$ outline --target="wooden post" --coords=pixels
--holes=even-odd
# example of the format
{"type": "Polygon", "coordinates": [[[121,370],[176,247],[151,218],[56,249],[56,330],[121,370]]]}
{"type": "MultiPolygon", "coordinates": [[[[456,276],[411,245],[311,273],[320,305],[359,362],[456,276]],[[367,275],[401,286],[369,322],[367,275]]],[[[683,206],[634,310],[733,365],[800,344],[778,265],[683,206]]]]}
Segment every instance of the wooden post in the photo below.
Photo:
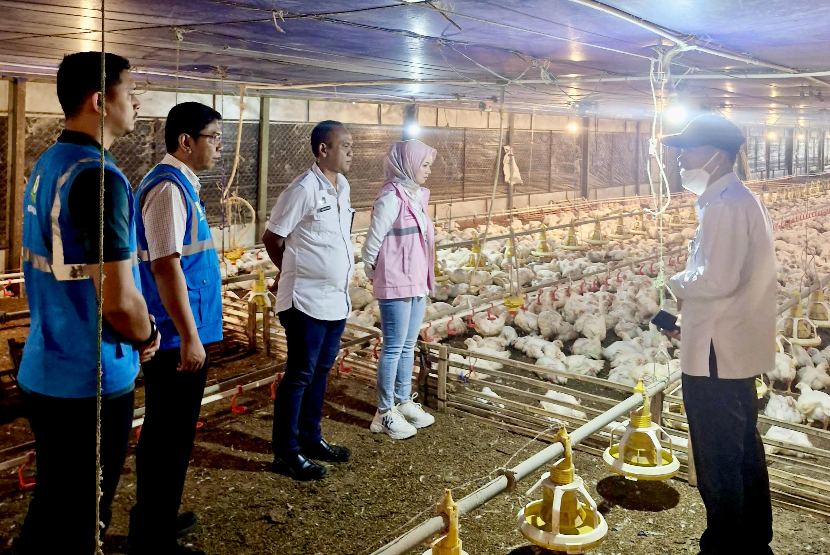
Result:
{"type": "Polygon", "coordinates": [[[14,79],[10,84],[9,105],[10,113],[9,128],[10,148],[9,167],[8,172],[9,176],[7,193],[8,229],[10,250],[7,268],[18,269],[22,268],[21,261],[23,225],[23,200],[26,183],[25,170],[25,135],[26,83],[25,79],[14,79]]]}
{"type": "Polygon", "coordinates": [[[260,122],[259,145],[258,171],[257,192],[257,215],[256,236],[255,240],[257,243],[264,233],[268,217],[267,208],[268,197],[269,147],[270,125],[270,98],[266,96],[262,96],[260,104],[260,122]]]}
{"type": "Polygon", "coordinates": [[[650,411],[652,422],[662,426],[662,414],[664,402],[664,393],[661,391],[652,396],[650,400],[650,411]]]}
{"type": "Polygon", "coordinates": [[[693,487],[697,487],[697,479],[695,463],[694,464],[693,450],[691,437],[690,435],[687,443],[688,469],[688,484],[693,487]]]}
{"type": "Polygon", "coordinates": [[[552,192],[552,180],[554,171],[553,154],[553,131],[549,131],[549,146],[548,169],[548,173],[549,177],[548,184],[548,193],[552,192]]]}
{"type": "Polygon", "coordinates": [[[769,180],[770,178],[770,156],[771,150],[770,139],[767,134],[765,137],[765,171],[766,179],[769,180]]]}
{"type": "Polygon", "coordinates": [[[465,193],[466,171],[466,158],[467,140],[466,129],[464,127],[462,135],[462,156],[461,167],[462,171],[461,180],[461,199],[465,201],[465,193]]]}
{"type": "Polygon", "coordinates": [[[794,151],[796,131],[795,129],[791,129],[789,135],[786,139],[785,148],[785,164],[787,175],[793,175],[794,163],[794,151]]]}
{"type": "Polygon", "coordinates": [[[641,153],[640,120],[636,120],[635,150],[635,196],[640,196],[640,189],[641,153]]]}
{"type": "MultiPolygon", "coordinates": [[[[508,159],[509,166],[508,175],[509,177],[507,185],[507,207],[508,211],[512,211],[514,207],[514,200],[513,171],[513,164],[515,160],[514,141],[514,124],[515,114],[511,112],[508,116],[508,145],[511,151],[511,155],[508,159]]],[[[503,157],[501,152],[498,155],[499,158],[503,157]]]]}
{"type": "Polygon", "coordinates": [[[589,150],[589,133],[590,117],[583,117],[582,126],[582,147],[581,170],[581,196],[586,199],[588,198],[588,184],[589,150]]]}
{"type": "Polygon", "coordinates": [[[437,384],[437,403],[439,412],[446,412],[447,406],[447,391],[448,357],[448,353],[446,345],[439,345],[438,381],[437,384]]]}
{"type": "Polygon", "coordinates": [[[257,304],[252,300],[248,302],[248,319],[247,324],[248,346],[249,351],[256,351],[257,347],[257,338],[256,334],[257,324],[257,304]]]}
{"type": "Polygon", "coordinates": [[[263,314],[263,339],[265,355],[267,357],[271,357],[271,324],[270,326],[271,308],[265,307],[263,314]]]}

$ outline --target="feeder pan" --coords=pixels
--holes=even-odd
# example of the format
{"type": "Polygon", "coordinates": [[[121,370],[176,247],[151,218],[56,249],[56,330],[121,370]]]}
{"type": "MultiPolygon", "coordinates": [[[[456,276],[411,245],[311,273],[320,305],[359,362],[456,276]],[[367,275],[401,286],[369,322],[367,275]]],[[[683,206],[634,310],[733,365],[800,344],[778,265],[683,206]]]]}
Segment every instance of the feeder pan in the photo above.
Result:
{"type": "Polygon", "coordinates": [[[698,223],[697,219],[694,214],[691,210],[684,212],[684,217],[681,217],[681,222],[687,226],[690,225],[697,225],[698,223]]]}
{"type": "Polygon", "coordinates": [[[608,235],[609,239],[617,241],[624,241],[633,238],[633,236],[628,229],[624,224],[623,216],[621,214],[618,219],[616,228],[613,234],[608,235]]]}
{"type": "Polygon", "coordinates": [[[565,429],[561,428],[557,435],[557,440],[564,446],[564,458],[552,464],[549,475],[541,482],[543,489],[543,499],[534,501],[519,511],[517,518],[520,531],[524,537],[534,544],[545,549],[572,554],[582,553],[601,544],[607,535],[608,527],[595,502],[588,493],[581,478],[575,475],[572,460],[572,452],[570,439],[565,429]],[[577,494],[585,501],[578,500],[577,494]]]}
{"type": "Polygon", "coordinates": [[[268,290],[265,280],[264,271],[260,265],[257,279],[254,283],[252,288],[242,299],[248,302],[252,302],[256,304],[256,313],[261,314],[272,308],[276,302],[276,298],[274,294],[268,290]]]}
{"type": "Polygon", "coordinates": [[[804,318],[801,303],[801,296],[797,290],[794,294],[797,303],[790,309],[790,315],[779,320],[777,328],[782,332],[785,339],[792,344],[798,345],[804,347],[815,347],[821,345],[821,338],[818,336],[816,326],[809,318],[804,318]]]}
{"type": "Polygon", "coordinates": [[[238,260],[243,256],[244,252],[244,248],[240,247],[236,247],[224,252],[224,258],[225,258],[235,265],[238,260]]]}
{"type": "Polygon", "coordinates": [[[808,317],[817,328],[830,328],[830,303],[825,301],[822,290],[819,289],[811,294],[810,301],[808,308],[808,317]]]}
{"type": "Polygon", "coordinates": [[[671,437],[657,424],[651,420],[649,399],[641,380],[633,392],[643,394],[644,401],[643,408],[632,410],[629,420],[611,431],[611,444],[603,454],[603,460],[610,470],[631,480],[660,481],[670,479],[678,473],[680,467],[679,461],[672,451],[671,437]],[[669,450],[664,452],[659,441],[662,435],[667,437],[669,444],[669,450]],[[619,444],[613,445],[615,432],[625,427],[619,444]]]}
{"type": "Polygon", "coordinates": [[[510,314],[516,314],[519,308],[521,308],[524,304],[523,298],[520,296],[505,296],[504,302],[504,306],[508,308],[510,314]]]}
{"type": "Polygon", "coordinates": [[[637,236],[642,236],[646,235],[644,220],[642,215],[638,215],[637,219],[632,227],[629,231],[630,234],[637,236]]]}
{"type": "Polygon", "coordinates": [[[594,246],[601,246],[605,245],[609,243],[609,241],[605,239],[602,233],[601,227],[599,219],[597,219],[593,230],[591,234],[590,238],[584,240],[584,242],[594,246]]]}
{"type": "Polygon", "coordinates": [[[579,243],[578,239],[576,235],[574,226],[574,222],[572,219],[567,235],[563,244],[558,247],[565,250],[574,251],[581,251],[585,249],[584,245],[579,243]]]}
{"type": "Polygon", "coordinates": [[[757,398],[760,400],[765,396],[768,391],[768,387],[762,378],[755,378],[757,398]]]}
{"type": "Polygon", "coordinates": [[[471,249],[471,254],[467,264],[463,269],[468,270],[476,269],[481,270],[491,270],[491,264],[484,264],[482,259],[480,242],[477,233],[474,237],[474,243],[471,249]]]}
{"type": "Polygon", "coordinates": [[[445,534],[434,542],[431,548],[425,551],[423,555],[469,555],[462,548],[462,542],[459,538],[458,505],[452,498],[450,489],[446,489],[442,500],[437,506],[437,513],[442,516],[448,524],[445,534]]]}
{"type": "Polygon", "coordinates": [[[532,256],[540,258],[553,258],[556,256],[555,253],[549,250],[547,244],[546,232],[546,228],[543,224],[539,234],[539,238],[537,242],[536,249],[530,253],[532,256]]]}

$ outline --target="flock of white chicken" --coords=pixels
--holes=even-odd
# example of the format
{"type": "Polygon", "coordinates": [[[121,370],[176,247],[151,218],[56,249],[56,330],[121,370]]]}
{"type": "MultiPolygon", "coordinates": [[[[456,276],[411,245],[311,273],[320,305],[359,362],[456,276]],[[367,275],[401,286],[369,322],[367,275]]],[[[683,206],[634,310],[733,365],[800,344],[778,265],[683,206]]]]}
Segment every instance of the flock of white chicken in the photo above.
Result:
{"type": "MultiPolygon", "coordinates": [[[[462,339],[471,356],[451,355],[451,360],[469,369],[466,373],[454,368],[463,380],[488,378],[487,371],[499,371],[503,365],[474,355],[508,359],[516,352],[534,360],[537,375],[553,383],[565,384],[570,376],[596,376],[608,368],[607,380],[633,388],[641,380],[647,385],[679,369],[679,343],[671,341],[648,323],[660,308],[658,291],[653,284],[657,264],[623,265],[626,261],[652,256],[657,252],[659,232],[654,219],[637,222],[631,216],[624,219],[626,230],[641,227],[643,234],[624,241],[607,240],[619,231],[617,218],[599,223],[606,245],[587,245],[582,251],[563,250],[568,229],[548,229],[572,222],[573,213],[548,214],[540,221],[512,220],[510,224],[515,232],[547,228],[543,244],[539,232],[516,237],[515,254],[519,268],[512,272],[509,239],[489,240],[480,246],[480,263],[473,268],[474,251],[469,247],[437,249],[437,266],[444,277],[428,300],[426,318],[439,314],[438,324],[426,323],[421,334],[425,341],[441,341],[455,336],[462,339]],[[453,310],[483,299],[497,299],[512,291],[562,279],[571,279],[571,286],[550,286],[523,296],[524,304],[514,315],[503,304],[489,303],[471,316],[446,316],[453,310]],[[599,272],[599,276],[583,279],[583,275],[599,272]],[[611,331],[618,341],[606,341],[611,331]],[[539,251],[550,251],[546,256],[533,255],[539,251]]],[[[784,391],[770,393],[765,415],[791,423],[818,423],[826,428],[830,422],[830,395],[821,390],[830,388],[830,348],[821,351],[793,346],[790,353],[777,352],[775,367],[765,372],[771,384],[779,384],[784,391]],[[801,394],[796,398],[788,395],[794,381],[801,394]]],[[[804,283],[805,277],[830,274],[830,218],[821,216],[775,231],[780,304],[804,283]]],[[[377,329],[381,316],[362,263],[358,261],[349,292],[354,309],[347,321],[363,328],[377,329]]],[[[695,233],[696,217],[692,208],[666,213],[663,242],[667,251],[686,246],[695,233]]],[[[830,208],[830,194],[808,199],[783,200],[768,208],[774,221],[781,221],[802,211],[830,208]]],[[[223,276],[272,268],[264,250],[246,252],[235,264],[224,264],[223,276]]],[[[483,236],[485,225],[462,229],[436,224],[436,245],[449,245],[483,236]]],[[[574,396],[548,391],[551,401],[539,402],[545,411],[584,419],[585,414],[574,407],[581,403],[574,396]]],[[[591,237],[596,219],[614,215],[615,209],[608,207],[590,213],[591,225],[577,226],[577,235],[584,239],[591,237]]],[[[665,273],[670,276],[685,263],[683,256],[667,256],[665,273]]],[[[498,395],[486,386],[480,388],[481,401],[497,405],[498,395]]],[[[490,223],[489,237],[508,235],[510,228],[490,223]]],[[[774,427],[767,434],[792,436],[789,430],[774,427]]],[[[667,296],[663,309],[676,313],[676,304],[667,296]]],[[[355,252],[360,252],[363,236],[353,237],[355,252]]],[[[806,436],[783,441],[802,443],[806,436]]],[[[251,288],[244,281],[236,288],[251,288]]]]}

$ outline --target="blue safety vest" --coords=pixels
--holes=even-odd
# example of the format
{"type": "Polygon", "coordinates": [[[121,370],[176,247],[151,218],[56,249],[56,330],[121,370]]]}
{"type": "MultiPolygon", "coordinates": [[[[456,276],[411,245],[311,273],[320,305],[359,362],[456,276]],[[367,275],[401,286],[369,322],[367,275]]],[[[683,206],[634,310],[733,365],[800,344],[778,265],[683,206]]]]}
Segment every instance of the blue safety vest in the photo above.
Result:
{"type": "MultiPolygon", "coordinates": [[[[83,257],[83,247],[68,210],[68,198],[75,178],[86,169],[100,169],[100,150],[92,146],[58,142],[47,150],[37,161],[27,183],[24,200],[22,260],[31,321],[18,376],[19,383],[27,391],[60,398],[83,398],[96,396],[97,356],[97,294],[83,257]]],[[[104,328],[102,339],[102,389],[104,396],[131,388],[139,369],[139,356],[130,344],[120,343],[104,328]]],[[[130,247],[133,254],[133,273],[136,285],[140,289],[137,260],[134,209],[130,204],[130,247]]],[[[132,192],[127,178],[112,162],[106,161],[105,168],[116,174],[132,200],[132,192]]]]}
{"type": "Polygon", "coordinates": [[[170,181],[176,184],[183,193],[187,210],[187,223],[182,252],[180,261],[187,286],[190,305],[201,342],[204,345],[222,340],[221,274],[210,228],[204,213],[204,206],[189,180],[179,169],[167,164],[159,164],[149,172],[140,185],[136,194],[137,230],[142,288],[150,313],[154,315],[162,340],[160,349],[178,348],[182,342],[180,336],[162,303],[151,268],[149,253],[141,207],[144,195],[149,189],[163,181],[170,181]]]}

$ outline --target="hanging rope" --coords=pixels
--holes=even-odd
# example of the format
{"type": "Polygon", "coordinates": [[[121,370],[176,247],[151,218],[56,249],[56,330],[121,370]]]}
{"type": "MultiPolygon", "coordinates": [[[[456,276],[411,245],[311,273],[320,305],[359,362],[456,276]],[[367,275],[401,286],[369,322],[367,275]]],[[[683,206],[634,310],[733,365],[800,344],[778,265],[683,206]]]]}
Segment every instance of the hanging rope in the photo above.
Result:
{"type": "Polygon", "coordinates": [[[106,61],[105,36],[105,25],[106,11],[105,0],[101,0],[101,50],[100,143],[99,198],[99,219],[98,280],[97,319],[97,361],[96,384],[96,490],[95,513],[95,554],[102,554],[100,534],[100,500],[102,498],[101,431],[102,389],[102,334],[103,312],[103,284],[104,280],[103,265],[104,219],[105,149],[104,143],[105,125],[106,61]]]}
{"type": "Polygon", "coordinates": [[[501,157],[501,153],[503,148],[504,118],[504,109],[505,87],[501,87],[500,111],[499,142],[495,163],[494,182],[489,203],[485,226],[485,230],[483,235],[483,239],[480,243],[482,251],[477,258],[474,270],[478,268],[480,262],[484,255],[483,251],[486,243],[496,193],[497,189],[501,157]]]}

